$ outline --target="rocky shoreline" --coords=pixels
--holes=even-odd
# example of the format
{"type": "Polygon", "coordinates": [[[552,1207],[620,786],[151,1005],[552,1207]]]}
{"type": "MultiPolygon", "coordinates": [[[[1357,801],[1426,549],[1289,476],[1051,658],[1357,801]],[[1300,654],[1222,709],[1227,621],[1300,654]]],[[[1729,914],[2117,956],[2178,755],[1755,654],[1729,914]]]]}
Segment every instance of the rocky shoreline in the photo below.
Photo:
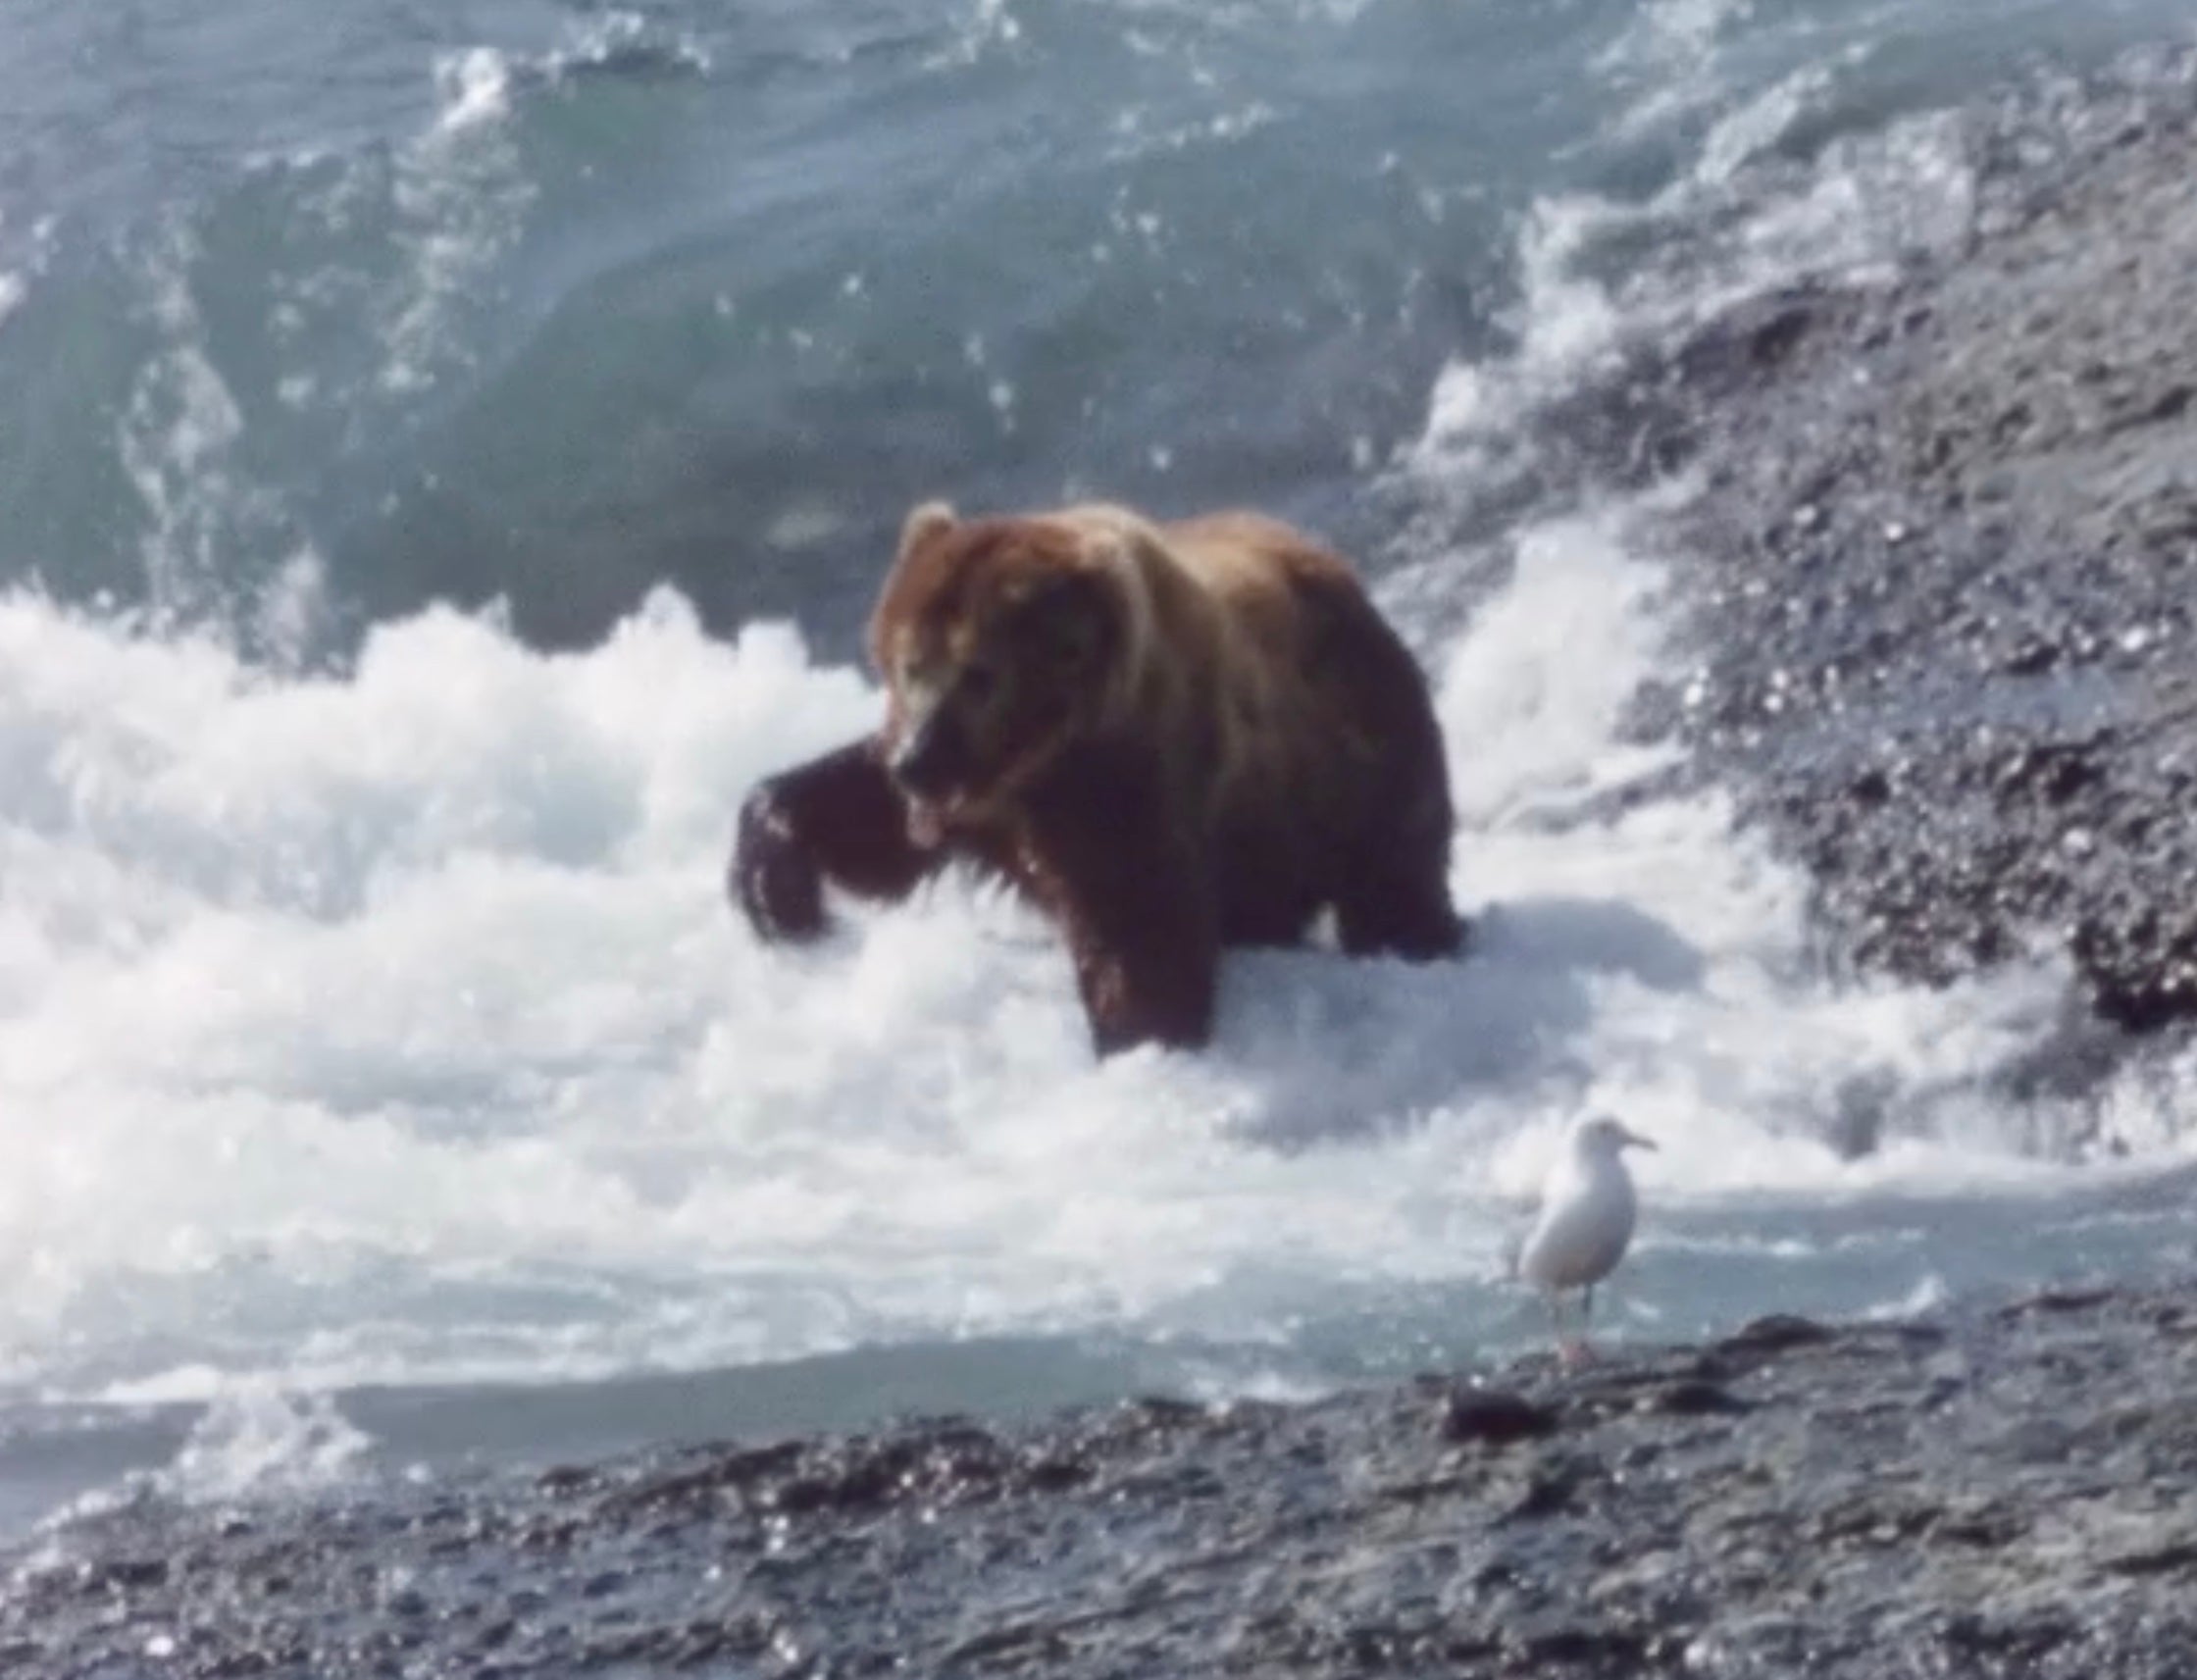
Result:
{"type": "Polygon", "coordinates": [[[1295,1405],[1142,1400],[1017,1429],[932,1418],[866,1435],[676,1448],[533,1475],[391,1482],[316,1502],[193,1508],[152,1502],[85,1520],[14,1559],[0,1598],[0,1666],[14,1676],[518,1676],[690,1672],[726,1675],[1490,1675],[1820,1677],[2185,1675],[2197,1647],[2197,1284],[2058,1293],[1919,1321],[1832,1326],[1773,1317],[1699,1349],[1613,1349],[1576,1373],[1541,1356],[1475,1380],[1439,1377],[1295,1405]]]}
{"type": "Polygon", "coordinates": [[[1673,347],[1645,351],[1550,426],[1569,430],[1583,479],[1624,482],[1685,468],[1702,489],[1654,534],[1675,556],[1693,673],[1649,697],[1643,721],[1693,747],[1692,774],[1725,784],[1814,882],[1822,923],[1841,956],[1862,967],[1938,983],[2038,948],[2065,952],[2098,1020],[2142,1034],[2197,1019],[2197,61],[2187,51],[2140,59],[2087,84],[2047,80],[1961,121],[1976,197],[1967,240],[1865,284],[1806,286],[1750,302],[1673,347]]]}

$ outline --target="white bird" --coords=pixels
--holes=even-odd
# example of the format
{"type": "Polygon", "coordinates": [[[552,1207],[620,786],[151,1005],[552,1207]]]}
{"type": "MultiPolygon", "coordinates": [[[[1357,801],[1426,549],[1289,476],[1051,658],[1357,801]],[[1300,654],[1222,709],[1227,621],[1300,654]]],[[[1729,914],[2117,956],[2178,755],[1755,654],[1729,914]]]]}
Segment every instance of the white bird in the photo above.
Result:
{"type": "Polygon", "coordinates": [[[1561,1355],[1567,1360],[1588,1354],[1585,1340],[1595,1286],[1617,1266],[1628,1247],[1636,1224],[1637,1196],[1621,1152],[1628,1146],[1655,1149],[1655,1143],[1630,1131],[1615,1118],[1601,1116],[1581,1120],[1572,1127],[1562,1152],[1544,1181],[1539,1217],[1517,1252],[1518,1276],[1546,1293],[1561,1355]],[[1580,1339],[1575,1349],[1565,1347],[1560,1305],[1562,1291],[1583,1290],[1580,1339]]]}

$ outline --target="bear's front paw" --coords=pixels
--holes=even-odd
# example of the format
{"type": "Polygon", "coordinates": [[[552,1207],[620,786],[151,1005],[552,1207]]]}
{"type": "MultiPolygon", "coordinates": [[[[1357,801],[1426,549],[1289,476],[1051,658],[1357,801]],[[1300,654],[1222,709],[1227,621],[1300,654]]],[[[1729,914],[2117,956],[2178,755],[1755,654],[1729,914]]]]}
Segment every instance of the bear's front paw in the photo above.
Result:
{"type": "Polygon", "coordinates": [[[741,807],[734,854],[728,874],[728,891],[744,911],[757,936],[767,941],[792,941],[812,938],[824,931],[821,873],[775,790],[767,787],[754,791],[741,807]]]}

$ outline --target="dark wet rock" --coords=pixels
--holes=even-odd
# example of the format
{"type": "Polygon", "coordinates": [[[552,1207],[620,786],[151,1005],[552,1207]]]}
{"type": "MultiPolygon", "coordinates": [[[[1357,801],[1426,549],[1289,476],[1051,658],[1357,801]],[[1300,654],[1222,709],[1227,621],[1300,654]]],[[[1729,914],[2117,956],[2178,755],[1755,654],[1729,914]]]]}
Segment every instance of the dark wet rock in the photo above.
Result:
{"type": "Polygon", "coordinates": [[[1550,1456],[1532,1465],[1522,1477],[1491,1485],[1499,1522],[1530,1521],[1583,1510],[1598,1476],[1598,1467],[1581,1457],[1550,1456]]]}
{"type": "Polygon", "coordinates": [[[1796,1315],[1772,1314],[1749,1321],[1735,1333],[1716,1344],[1716,1352],[1727,1356],[1776,1354],[1795,1349],[1817,1345],[1833,1340],[1835,1333],[1821,1325],[1796,1315]]]}
{"type": "Polygon", "coordinates": [[[2100,1568],[2111,1574],[2146,1576],[2161,1574],[2180,1574],[2197,1580],[2197,1537],[2172,1542],[2109,1556],[2100,1560],[2100,1568]]]}
{"type": "Polygon", "coordinates": [[[2111,1298],[2111,1291],[2099,1289],[2043,1290],[2011,1303],[2001,1310],[2008,1316],[2018,1316],[2085,1310],[2099,1305],[2111,1298]]]}
{"type": "Polygon", "coordinates": [[[1442,1432],[1452,1443],[1477,1443],[1497,1447],[1545,1436],[1557,1430],[1558,1413],[1511,1391],[1468,1387],[1452,1393],[1445,1410],[1442,1432]]]}
{"type": "Polygon", "coordinates": [[[1692,672],[1644,701],[1644,727],[1674,728],[1694,746],[1698,771],[1738,789],[1746,814],[1811,872],[1820,918],[1851,964],[1939,984],[2043,947],[2067,954],[2097,1018],[2133,1033],[2197,1019],[2197,60],[2184,54],[2128,65],[2080,91],[2056,81],[1964,118],[1959,132],[1976,182],[1970,237],[1865,282],[1803,284],[1739,306],[1678,344],[1640,349],[1618,375],[1550,418],[1582,480],[1629,484],[1684,464],[1702,488],[1657,535],[1678,556],[1692,672]]]}
{"type": "Polygon", "coordinates": [[[1674,1416],[1733,1415],[1751,1409],[1750,1403],[1723,1386],[1699,1379],[1687,1379],[1659,1387],[1650,1393],[1645,1401],[1648,1408],[1674,1416]]]}
{"type": "Polygon", "coordinates": [[[591,1465],[351,1487],[321,1499],[204,1509],[149,1500],[69,1522],[0,1561],[0,1658],[23,1680],[113,1675],[628,1676],[648,1673],[1343,1676],[1804,1676],[1847,1680],[1927,1674],[2171,1680],[2197,1643],[2197,1285],[1977,1302],[1929,1325],[1765,1323],[1709,1348],[1613,1349],[1576,1373],[1536,1357],[1468,1385],[1430,1380],[1292,1406],[1138,1403],[1013,1427],[926,1418],[862,1435],[658,1450],[591,1465]]]}

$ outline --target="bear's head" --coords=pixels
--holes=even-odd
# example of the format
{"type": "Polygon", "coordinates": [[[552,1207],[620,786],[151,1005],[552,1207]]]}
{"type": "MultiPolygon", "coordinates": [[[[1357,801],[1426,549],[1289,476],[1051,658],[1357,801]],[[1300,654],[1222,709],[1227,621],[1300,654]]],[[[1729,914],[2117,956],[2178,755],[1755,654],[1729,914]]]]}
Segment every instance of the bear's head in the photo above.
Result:
{"type": "Polygon", "coordinates": [[[944,503],[927,503],[911,511],[869,627],[870,655],[891,695],[884,738],[889,770],[908,804],[911,839],[936,846],[950,829],[981,826],[1009,814],[1016,798],[1071,742],[1099,727],[1118,699],[1133,627],[1115,539],[1071,521],[1037,516],[961,520],[944,503]]]}

